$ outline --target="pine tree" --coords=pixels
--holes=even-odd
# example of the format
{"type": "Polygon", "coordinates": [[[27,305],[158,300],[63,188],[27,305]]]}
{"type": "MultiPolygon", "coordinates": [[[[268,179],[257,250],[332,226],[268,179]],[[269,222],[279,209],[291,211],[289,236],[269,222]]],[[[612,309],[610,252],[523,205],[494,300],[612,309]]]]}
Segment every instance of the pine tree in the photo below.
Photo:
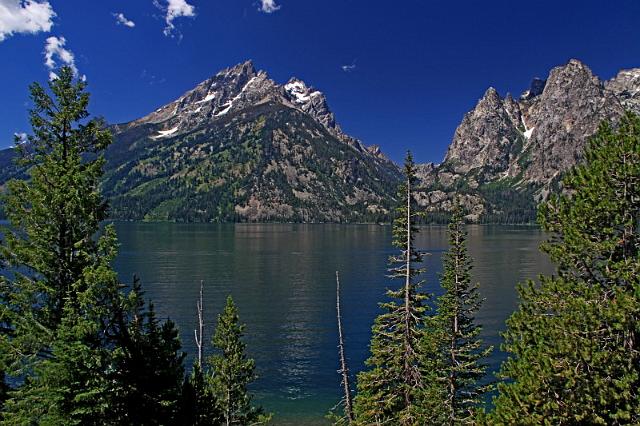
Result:
{"type": "Polygon", "coordinates": [[[180,420],[178,424],[186,426],[203,426],[223,424],[222,413],[218,410],[219,406],[216,402],[213,390],[211,377],[208,372],[203,371],[199,363],[195,362],[189,376],[185,378],[181,402],[180,420]]]}
{"type": "Polygon", "coordinates": [[[134,278],[133,288],[128,297],[127,303],[116,317],[119,326],[112,337],[114,341],[107,378],[112,385],[109,389],[109,406],[104,418],[115,424],[148,425],[159,425],[177,421],[184,374],[183,362],[185,355],[182,351],[177,329],[172,321],[168,320],[161,322],[157,319],[153,303],[145,304],[141,287],[138,279],[134,278]]]}
{"type": "Polygon", "coordinates": [[[100,222],[106,218],[107,205],[98,190],[104,162],[102,152],[111,141],[110,134],[99,120],[89,119],[87,109],[89,97],[85,90],[85,82],[74,80],[73,71],[66,66],[58,74],[58,78],[49,82],[49,92],[37,84],[32,85],[31,92],[34,108],[31,112],[32,136],[21,148],[20,164],[29,169],[29,181],[10,181],[5,199],[5,208],[12,227],[4,231],[5,243],[0,250],[6,271],[0,279],[1,363],[14,378],[22,382],[10,395],[4,407],[1,420],[3,424],[102,424],[161,424],[171,419],[183,375],[176,330],[171,322],[159,323],[151,310],[146,311],[139,302],[140,294],[137,288],[127,296],[110,264],[117,254],[117,239],[112,225],[100,230],[100,222]],[[120,419],[115,414],[122,400],[131,400],[148,380],[158,388],[143,390],[144,405],[128,405],[120,419]],[[141,369],[127,369],[126,359],[139,359],[141,369]],[[136,416],[158,420],[147,423],[130,420],[136,416]]]}
{"type": "Polygon", "coordinates": [[[4,284],[5,280],[0,279],[0,413],[6,399],[11,388],[6,380],[7,373],[6,375],[7,368],[6,363],[9,358],[5,352],[6,348],[6,344],[1,344],[12,337],[13,333],[13,325],[12,321],[13,313],[8,310],[8,300],[4,300],[7,295],[2,289],[6,286],[4,284]]]}
{"type": "Polygon", "coordinates": [[[628,113],[615,131],[608,123],[602,125],[585,152],[585,164],[576,167],[563,179],[566,195],[554,196],[539,209],[539,220],[545,230],[551,233],[551,239],[541,247],[558,267],[556,275],[541,277],[539,286],[529,282],[520,287],[521,305],[508,321],[504,347],[511,355],[502,367],[501,374],[507,381],[499,385],[499,394],[495,401],[495,409],[489,416],[489,423],[554,424],[640,424],[640,122],[640,118],[628,113]]]}
{"type": "Polygon", "coordinates": [[[380,304],[384,312],[377,317],[372,328],[371,354],[366,364],[372,368],[359,374],[357,382],[357,394],[354,404],[357,424],[396,424],[405,425],[420,424],[418,399],[423,385],[424,361],[421,351],[421,342],[423,338],[426,307],[424,303],[428,296],[420,292],[419,287],[423,283],[416,278],[424,271],[417,266],[422,262],[422,255],[414,246],[415,235],[419,231],[414,224],[418,215],[415,199],[413,195],[416,182],[415,168],[411,154],[407,153],[404,166],[405,182],[400,186],[398,196],[400,201],[393,227],[393,245],[400,249],[400,255],[390,257],[390,277],[403,281],[402,286],[396,290],[387,289],[387,296],[392,300],[380,304]]]}
{"type": "Polygon", "coordinates": [[[73,301],[64,304],[60,322],[56,328],[48,331],[52,336],[46,355],[32,364],[25,378],[24,383],[11,393],[3,412],[2,424],[13,425],[32,424],[89,425],[110,424],[102,421],[109,402],[107,395],[108,383],[106,373],[109,363],[108,337],[111,327],[107,322],[112,306],[119,301],[117,281],[113,281],[115,274],[109,267],[115,253],[114,247],[115,235],[112,228],[107,229],[98,244],[97,264],[87,267],[78,281],[72,285],[73,301]]]}
{"type": "Polygon", "coordinates": [[[51,358],[56,351],[55,339],[69,336],[72,325],[66,321],[64,330],[59,331],[64,316],[82,310],[83,301],[79,297],[89,291],[84,276],[87,269],[99,263],[106,247],[106,238],[94,239],[99,223],[106,218],[106,204],[98,192],[98,185],[102,172],[103,158],[95,155],[110,143],[111,137],[99,119],[88,120],[87,106],[89,98],[83,81],[74,81],[72,69],[65,67],[61,71],[58,78],[49,82],[50,92],[35,82],[31,87],[31,98],[34,104],[30,117],[33,133],[25,144],[19,146],[20,153],[19,164],[29,170],[30,181],[13,180],[9,182],[4,200],[4,207],[11,226],[3,231],[5,241],[0,250],[3,265],[7,271],[0,280],[1,315],[4,325],[0,339],[4,365],[13,376],[26,377],[44,368],[38,364],[51,358]]]}
{"type": "Polygon", "coordinates": [[[429,319],[425,339],[425,352],[430,354],[431,366],[424,404],[431,424],[474,424],[477,409],[481,402],[480,396],[488,390],[489,386],[479,384],[485,375],[486,365],[481,362],[488,357],[493,348],[483,348],[482,341],[478,338],[482,328],[474,322],[474,317],[481,304],[477,284],[471,284],[471,276],[472,262],[467,252],[463,213],[460,205],[456,202],[448,229],[450,250],[443,256],[443,272],[440,283],[445,293],[437,299],[437,314],[429,319]]]}
{"type": "Polygon", "coordinates": [[[240,324],[237,310],[230,295],[223,311],[218,317],[218,321],[212,341],[214,347],[219,352],[209,357],[209,364],[213,372],[212,386],[217,407],[222,417],[221,425],[244,425],[266,423],[271,415],[265,415],[261,407],[252,407],[252,397],[246,388],[255,378],[255,361],[246,356],[246,346],[242,341],[244,330],[244,325],[240,324]]]}
{"type": "MultiPolygon", "coordinates": [[[[74,81],[73,72],[69,67],[63,67],[58,78],[49,82],[51,94],[35,82],[30,89],[34,107],[29,114],[34,135],[28,137],[28,142],[18,146],[21,155],[18,161],[21,166],[29,169],[30,181],[13,180],[8,183],[4,207],[11,226],[4,231],[5,244],[1,247],[2,261],[17,275],[13,281],[4,285],[10,285],[15,297],[4,297],[16,309],[35,306],[32,321],[47,329],[55,329],[61,320],[66,302],[75,302],[72,286],[79,281],[85,268],[96,263],[98,254],[98,241],[92,237],[98,230],[99,223],[106,218],[107,205],[98,190],[99,180],[102,175],[104,157],[92,155],[106,148],[111,143],[111,136],[99,119],[86,120],[89,97],[84,81],[74,81]]],[[[38,333],[38,340],[46,343],[46,334],[38,333]]]]}

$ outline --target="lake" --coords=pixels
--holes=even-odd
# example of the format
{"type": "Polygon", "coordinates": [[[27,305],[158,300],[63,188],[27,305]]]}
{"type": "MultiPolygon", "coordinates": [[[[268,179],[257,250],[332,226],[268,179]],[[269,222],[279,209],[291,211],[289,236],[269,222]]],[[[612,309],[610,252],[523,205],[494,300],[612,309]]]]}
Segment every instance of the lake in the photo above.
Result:
{"type": "MultiPolygon", "coordinates": [[[[246,325],[246,341],[249,353],[256,361],[258,379],[251,388],[258,402],[274,415],[274,424],[327,424],[324,415],[340,400],[335,305],[335,270],[340,271],[346,352],[352,374],[360,370],[367,356],[371,325],[379,310],[377,304],[383,300],[385,288],[402,284],[386,278],[387,258],[397,252],[391,245],[391,227],[376,225],[281,224],[215,224],[115,223],[121,247],[115,266],[122,280],[129,282],[135,273],[141,278],[147,297],[153,300],[159,316],[173,319],[180,328],[183,347],[188,354],[187,366],[191,365],[195,350],[196,304],[201,280],[204,280],[205,316],[205,340],[210,341],[216,319],[230,293],[238,307],[241,319],[246,325]]],[[[468,247],[474,261],[473,278],[479,283],[485,302],[476,319],[484,327],[482,339],[498,348],[505,320],[517,305],[516,283],[552,271],[552,266],[538,248],[545,235],[537,228],[521,226],[489,226],[473,225],[468,227],[469,236],[468,247]]],[[[431,254],[425,258],[425,291],[439,293],[438,274],[441,270],[441,256],[447,248],[446,226],[424,226],[415,240],[417,247],[431,254]]],[[[492,372],[498,369],[505,355],[496,350],[489,362],[492,372]]]]}

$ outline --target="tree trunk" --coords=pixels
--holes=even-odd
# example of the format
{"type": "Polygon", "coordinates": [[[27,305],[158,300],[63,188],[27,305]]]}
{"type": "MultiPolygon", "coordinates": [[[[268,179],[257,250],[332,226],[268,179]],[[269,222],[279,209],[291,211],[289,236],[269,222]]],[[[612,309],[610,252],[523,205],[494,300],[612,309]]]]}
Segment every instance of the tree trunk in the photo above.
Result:
{"type": "Polygon", "coordinates": [[[339,352],[342,378],[342,382],[344,394],[345,408],[345,414],[350,425],[354,420],[354,416],[352,406],[352,400],[350,388],[349,377],[344,348],[340,302],[340,284],[338,271],[336,271],[336,304],[339,342],[339,352]]]}

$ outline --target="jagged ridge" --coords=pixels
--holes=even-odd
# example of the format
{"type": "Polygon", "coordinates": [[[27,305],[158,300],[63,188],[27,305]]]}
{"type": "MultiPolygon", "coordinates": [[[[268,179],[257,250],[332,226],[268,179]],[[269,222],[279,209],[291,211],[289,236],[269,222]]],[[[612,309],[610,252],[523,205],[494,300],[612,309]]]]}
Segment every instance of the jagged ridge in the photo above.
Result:
{"type": "Polygon", "coordinates": [[[550,191],[558,190],[560,177],[572,166],[581,160],[585,143],[596,131],[600,123],[606,119],[616,124],[626,108],[640,112],[640,69],[624,70],[609,82],[604,82],[594,75],[589,68],[578,60],[572,59],[567,64],[552,69],[546,80],[535,78],[530,87],[516,100],[508,93],[503,99],[494,88],[489,88],[473,110],[466,114],[456,131],[443,162],[438,165],[426,165],[422,167],[422,184],[425,189],[421,195],[425,205],[432,211],[449,210],[455,193],[462,193],[464,202],[472,213],[467,218],[474,220],[520,221],[533,219],[537,202],[546,197],[550,191]]]}

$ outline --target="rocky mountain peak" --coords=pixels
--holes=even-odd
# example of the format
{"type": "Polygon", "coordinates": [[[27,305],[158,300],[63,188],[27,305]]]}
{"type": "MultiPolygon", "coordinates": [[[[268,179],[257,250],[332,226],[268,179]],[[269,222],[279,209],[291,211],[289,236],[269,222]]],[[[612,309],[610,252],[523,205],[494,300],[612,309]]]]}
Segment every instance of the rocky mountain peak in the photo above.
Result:
{"type": "Polygon", "coordinates": [[[399,173],[397,166],[385,157],[377,146],[368,149],[357,140],[343,133],[337,124],[323,93],[295,77],[281,85],[270,79],[266,72],[257,70],[250,60],[217,73],[177,99],[136,121],[113,127],[116,140],[109,150],[106,192],[111,198],[114,215],[121,218],[212,221],[217,220],[360,221],[367,217],[378,218],[388,214],[399,173]]]}
{"type": "Polygon", "coordinates": [[[154,132],[149,137],[153,140],[161,140],[178,137],[205,126],[209,126],[220,120],[227,122],[237,114],[267,103],[300,111],[321,125],[335,138],[378,163],[385,163],[385,168],[393,163],[381,154],[369,150],[358,140],[343,133],[338,125],[323,93],[294,76],[288,82],[281,85],[271,80],[266,72],[255,68],[250,60],[222,70],[184,94],[176,100],[137,120],[117,127],[124,130],[144,124],[151,125],[154,132]]]}
{"type": "Polygon", "coordinates": [[[615,95],[620,101],[623,107],[637,114],[640,114],[640,68],[622,70],[612,79],[605,83],[606,89],[615,95]]]}
{"type": "Polygon", "coordinates": [[[599,78],[595,77],[589,67],[577,59],[570,59],[567,64],[553,68],[550,72],[546,85],[548,87],[555,87],[559,86],[568,87],[579,85],[587,81],[596,87],[601,85],[599,78]]]}
{"type": "Polygon", "coordinates": [[[494,87],[490,87],[478,102],[473,110],[465,115],[455,132],[453,140],[447,152],[444,162],[448,168],[456,173],[466,174],[472,170],[487,167],[504,170],[509,164],[510,147],[520,134],[514,120],[519,118],[519,108],[511,97],[503,101],[494,87]]]}
{"type": "Polygon", "coordinates": [[[224,69],[187,92],[175,101],[132,123],[136,125],[144,123],[163,124],[156,137],[169,137],[207,122],[256,104],[271,101],[295,108],[309,115],[336,136],[357,149],[364,149],[359,142],[343,134],[335,119],[322,92],[308,85],[303,81],[294,77],[282,86],[270,79],[265,71],[255,69],[253,61],[249,60],[234,66],[224,69]]]}
{"type": "Polygon", "coordinates": [[[483,108],[490,108],[498,106],[501,102],[501,98],[497,91],[494,87],[489,87],[485,92],[478,104],[476,108],[480,107],[483,108]]]}
{"type": "Polygon", "coordinates": [[[221,71],[217,75],[225,74],[228,75],[234,74],[237,75],[254,76],[257,72],[254,66],[253,61],[249,59],[243,62],[231,67],[227,68],[221,71]]]}
{"type": "Polygon", "coordinates": [[[293,77],[283,86],[285,98],[297,108],[310,115],[328,129],[332,131],[338,131],[334,115],[329,108],[325,97],[323,93],[313,87],[309,87],[300,79],[293,77]]]}
{"type": "Polygon", "coordinates": [[[572,59],[565,65],[552,69],[547,80],[546,85],[536,104],[530,110],[528,123],[536,131],[532,134],[528,168],[524,171],[524,177],[529,181],[542,183],[548,182],[565,171],[580,159],[587,139],[593,135],[603,120],[615,120],[622,114],[622,108],[618,99],[605,89],[603,84],[588,67],[578,60],[572,59]]]}
{"type": "Polygon", "coordinates": [[[542,94],[546,84],[546,80],[535,77],[532,81],[530,85],[529,89],[522,93],[520,97],[521,100],[529,100],[534,98],[542,94]]]}
{"type": "Polygon", "coordinates": [[[489,205],[493,215],[511,208],[497,200],[481,202],[484,185],[491,184],[514,193],[528,193],[531,198],[532,213],[536,202],[545,197],[567,170],[581,160],[586,142],[596,131],[601,122],[606,120],[615,123],[622,115],[625,108],[640,113],[640,68],[620,71],[614,78],[604,83],[581,61],[572,59],[565,64],[552,69],[546,79],[535,78],[525,92],[517,100],[508,95],[502,100],[494,88],[489,88],[471,111],[466,114],[458,127],[442,164],[422,168],[421,181],[427,190],[423,198],[434,209],[446,209],[462,182],[478,203],[482,203],[480,210],[489,205]]]}
{"type": "Polygon", "coordinates": [[[547,79],[535,78],[517,102],[510,96],[501,99],[497,91],[491,87],[486,91],[473,110],[466,114],[456,131],[443,163],[441,176],[451,183],[453,178],[446,173],[452,173],[481,182],[493,181],[507,177],[537,184],[548,184],[580,159],[584,145],[589,136],[593,135],[602,120],[615,120],[622,114],[623,107],[640,109],[640,69],[622,71],[605,86],[586,65],[573,58],[565,64],[551,69],[547,79]]]}

